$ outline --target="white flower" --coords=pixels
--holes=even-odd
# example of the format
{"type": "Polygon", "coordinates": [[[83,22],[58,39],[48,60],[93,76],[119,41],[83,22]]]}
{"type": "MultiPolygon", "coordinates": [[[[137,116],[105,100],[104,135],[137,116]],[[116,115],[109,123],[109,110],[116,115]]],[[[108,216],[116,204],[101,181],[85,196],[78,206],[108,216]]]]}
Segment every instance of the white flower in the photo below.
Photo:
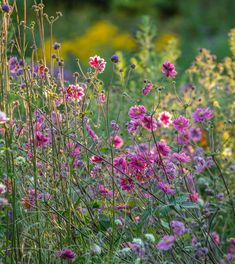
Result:
{"type": "Polygon", "coordinates": [[[0,183],[0,194],[2,194],[6,192],[6,186],[4,184],[0,183]]]}
{"type": "Polygon", "coordinates": [[[154,243],[155,242],[155,238],[153,234],[145,234],[145,238],[150,242],[154,243]]]}

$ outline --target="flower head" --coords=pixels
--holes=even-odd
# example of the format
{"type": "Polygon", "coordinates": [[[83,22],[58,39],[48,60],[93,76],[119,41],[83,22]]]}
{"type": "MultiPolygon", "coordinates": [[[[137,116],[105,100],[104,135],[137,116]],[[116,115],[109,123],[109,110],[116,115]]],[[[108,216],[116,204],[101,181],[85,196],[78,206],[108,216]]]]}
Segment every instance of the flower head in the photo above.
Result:
{"type": "Polygon", "coordinates": [[[6,186],[4,184],[0,183],[0,194],[2,194],[6,192],[6,186]]]}
{"type": "Polygon", "coordinates": [[[172,119],[172,116],[169,112],[165,111],[163,113],[162,111],[159,115],[158,119],[160,123],[163,127],[169,127],[169,126],[172,122],[171,117],[172,119]]]}
{"type": "Polygon", "coordinates": [[[186,229],[183,223],[182,222],[173,220],[174,221],[170,221],[172,222],[170,223],[173,230],[176,236],[177,235],[181,236],[184,235],[186,233],[186,229]]]}
{"type": "Polygon", "coordinates": [[[7,118],[5,113],[0,111],[0,124],[5,124],[8,120],[9,122],[9,118],[7,118]]]}
{"type": "Polygon", "coordinates": [[[129,115],[131,119],[136,120],[140,120],[144,118],[146,112],[146,108],[142,105],[136,105],[132,107],[129,110],[128,115],[129,115]]]}
{"type": "Polygon", "coordinates": [[[161,181],[161,182],[158,183],[158,187],[164,192],[167,194],[173,195],[175,194],[175,190],[172,188],[172,186],[166,183],[161,181]]]}
{"type": "Polygon", "coordinates": [[[143,95],[145,95],[145,96],[149,94],[149,92],[153,89],[154,85],[152,83],[148,83],[143,89],[143,95]]]}
{"type": "Polygon", "coordinates": [[[2,11],[6,12],[4,13],[9,13],[11,11],[12,7],[8,4],[4,4],[0,7],[2,7],[2,11]]]}
{"type": "Polygon", "coordinates": [[[162,66],[162,72],[167,78],[171,78],[176,76],[177,72],[176,72],[174,64],[170,63],[172,62],[166,61],[162,66]]]}
{"type": "Polygon", "coordinates": [[[73,85],[72,84],[68,86],[66,90],[66,94],[68,99],[71,100],[75,100],[79,102],[83,98],[85,94],[84,92],[84,88],[78,85],[79,84],[73,85]]]}
{"type": "Polygon", "coordinates": [[[118,63],[119,61],[119,56],[115,54],[111,56],[111,61],[114,63],[118,63]]]}
{"type": "Polygon", "coordinates": [[[60,251],[58,251],[56,255],[62,259],[64,260],[71,261],[75,259],[76,255],[71,249],[64,249],[60,251]]]}
{"type": "Polygon", "coordinates": [[[174,158],[181,162],[188,162],[192,159],[183,152],[179,153],[173,153],[172,157],[173,155],[173,159],[174,158]]]}
{"type": "Polygon", "coordinates": [[[158,127],[159,129],[160,125],[153,116],[146,116],[142,119],[142,123],[141,121],[143,127],[149,131],[155,131],[158,127]]]}
{"type": "Polygon", "coordinates": [[[111,142],[114,148],[118,149],[122,147],[124,143],[124,140],[118,135],[113,136],[115,137],[111,137],[111,142]]]}
{"type": "Polygon", "coordinates": [[[90,57],[89,62],[89,63],[91,67],[96,69],[99,73],[101,73],[105,70],[106,62],[104,59],[99,56],[95,55],[94,57],[90,57]]]}
{"type": "Polygon", "coordinates": [[[192,113],[192,118],[193,118],[195,123],[203,123],[203,122],[211,119],[212,117],[213,119],[213,111],[208,108],[197,108],[195,112],[192,113]]]}
{"type": "Polygon", "coordinates": [[[166,251],[170,249],[173,245],[176,239],[175,236],[169,235],[171,236],[167,235],[165,236],[161,239],[157,245],[157,249],[159,250],[166,251]]]}
{"type": "Polygon", "coordinates": [[[173,123],[174,128],[179,132],[181,132],[189,128],[189,120],[183,116],[180,116],[174,120],[173,123]]]}

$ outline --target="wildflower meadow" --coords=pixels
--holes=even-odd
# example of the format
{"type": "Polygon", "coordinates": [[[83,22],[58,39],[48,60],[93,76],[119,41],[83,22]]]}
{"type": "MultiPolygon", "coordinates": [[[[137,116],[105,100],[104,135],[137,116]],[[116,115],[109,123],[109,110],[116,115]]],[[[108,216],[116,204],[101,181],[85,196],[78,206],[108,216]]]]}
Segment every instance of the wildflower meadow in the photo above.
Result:
{"type": "MultiPolygon", "coordinates": [[[[58,12],[52,16],[47,15],[46,5],[36,0],[29,11],[25,1],[5,1],[1,2],[0,57],[0,263],[31,264],[75,263],[108,264],[120,263],[173,264],[222,264],[235,263],[235,29],[228,31],[228,44],[231,52],[229,57],[219,59],[207,49],[199,48],[196,56],[187,70],[183,73],[177,63],[180,53],[177,42],[172,40],[162,49],[156,52],[155,45],[156,30],[150,19],[144,17],[135,36],[136,50],[130,57],[125,55],[125,50],[113,50],[113,56],[105,57],[101,52],[88,57],[81,63],[79,57],[74,61],[76,68],[71,78],[66,76],[69,57],[63,58],[63,44],[56,40],[53,33],[58,20],[63,20],[62,13],[58,12]],[[32,12],[33,21],[28,19],[27,12],[32,12]]],[[[79,43],[78,55],[84,47],[79,43]]],[[[72,49],[76,50],[76,42],[72,49]]]]}

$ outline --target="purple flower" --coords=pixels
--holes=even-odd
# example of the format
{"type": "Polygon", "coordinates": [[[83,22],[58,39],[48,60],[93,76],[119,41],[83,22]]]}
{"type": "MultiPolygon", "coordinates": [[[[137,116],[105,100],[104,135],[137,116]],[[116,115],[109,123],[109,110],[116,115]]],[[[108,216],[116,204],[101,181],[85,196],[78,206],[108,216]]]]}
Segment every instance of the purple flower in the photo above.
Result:
{"type": "Polygon", "coordinates": [[[156,147],[158,152],[162,155],[166,157],[167,157],[169,156],[171,152],[171,148],[164,142],[163,141],[159,141],[158,143],[157,141],[156,147]]]}
{"type": "Polygon", "coordinates": [[[170,221],[172,222],[170,223],[175,235],[179,235],[180,236],[184,235],[186,233],[186,229],[183,223],[182,222],[173,220],[174,221],[170,221]]]}
{"type": "Polygon", "coordinates": [[[172,157],[173,155],[173,159],[174,158],[181,162],[189,162],[191,160],[189,156],[188,157],[185,153],[181,152],[183,153],[173,153],[172,157]]]}
{"type": "Polygon", "coordinates": [[[180,132],[177,138],[177,141],[179,145],[187,145],[189,142],[191,138],[190,132],[188,130],[184,130],[186,131],[182,131],[181,134],[180,132]]]}
{"type": "Polygon", "coordinates": [[[183,116],[180,116],[174,120],[173,123],[174,128],[179,132],[181,132],[189,128],[189,120],[183,116]]]}
{"type": "Polygon", "coordinates": [[[195,123],[203,123],[203,122],[212,118],[213,118],[213,111],[208,108],[197,108],[195,112],[192,113],[192,118],[193,118],[195,123]]]}
{"type": "Polygon", "coordinates": [[[176,76],[177,72],[176,72],[174,64],[170,63],[172,62],[166,61],[162,66],[162,72],[167,78],[171,78],[176,76]]]}
{"type": "Polygon", "coordinates": [[[191,139],[195,142],[196,142],[200,141],[202,137],[202,133],[200,128],[193,127],[190,129],[190,133],[191,139]]]}
{"type": "Polygon", "coordinates": [[[2,10],[6,13],[9,13],[11,10],[11,6],[7,4],[3,4],[2,6],[2,10]]]}
{"type": "Polygon", "coordinates": [[[176,239],[176,237],[171,235],[169,235],[171,236],[167,235],[165,236],[161,239],[157,245],[157,249],[160,250],[166,251],[170,249],[173,245],[176,239]]]}
{"type": "Polygon", "coordinates": [[[119,58],[118,55],[115,54],[111,56],[111,61],[114,63],[118,63],[119,62],[119,58]]]}
{"type": "Polygon", "coordinates": [[[8,64],[8,68],[11,76],[15,78],[17,76],[17,72],[18,72],[20,65],[19,67],[19,63],[16,57],[11,57],[9,60],[8,64]]]}
{"type": "Polygon", "coordinates": [[[90,125],[87,124],[86,127],[86,129],[89,135],[92,139],[94,142],[98,141],[98,137],[95,132],[94,132],[90,126],[90,125]]]}
{"type": "Polygon", "coordinates": [[[127,125],[128,133],[132,134],[136,132],[138,129],[140,125],[140,122],[137,120],[138,121],[132,120],[128,122],[127,125]]]}
{"type": "Polygon", "coordinates": [[[132,107],[129,110],[128,115],[129,115],[131,119],[138,120],[139,120],[143,119],[146,111],[146,108],[142,105],[136,105],[132,107]]]}
{"type": "Polygon", "coordinates": [[[175,190],[172,188],[172,186],[166,183],[161,181],[161,182],[158,183],[158,187],[164,192],[167,194],[173,195],[175,194],[175,190]]]}
{"type": "Polygon", "coordinates": [[[58,251],[56,255],[60,257],[61,259],[71,261],[76,257],[76,254],[70,249],[64,249],[60,251],[58,251]]]}

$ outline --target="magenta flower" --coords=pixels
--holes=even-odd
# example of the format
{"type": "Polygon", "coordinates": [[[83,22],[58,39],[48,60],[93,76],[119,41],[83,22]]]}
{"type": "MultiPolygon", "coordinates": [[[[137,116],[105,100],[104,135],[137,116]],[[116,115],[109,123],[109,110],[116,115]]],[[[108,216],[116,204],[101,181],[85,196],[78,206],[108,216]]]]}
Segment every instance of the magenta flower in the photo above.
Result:
{"type": "Polygon", "coordinates": [[[171,235],[169,236],[170,235],[165,235],[159,242],[157,245],[157,249],[159,250],[166,251],[170,249],[173,245],[176,240],[176,237],[171,235]]]}
{"type": "Polygon", "coordinates": [[[190,162],[191,158],[188,156],[183,152],[179,153],[173,153],[173,155],[172,156],[176,159],[181,162],[190,162]]]}
{"type": "Polygon", "coordinates": [[[171,78],[176,76],[177,72],[176,72],[174,64],[170,63],[172,62],[166,61],[162,66],[162,72],[167,78],[171,78]]]}
{"type": "Polygon", "coordinates": [[[91,67],[96,69],[99,73],[101,73],[105,70],[106,62],[104,59],[99,56],[95,55],[94,57],[90,57],[89,62],[89,63],[91,67]]]}
{"type": "Polygon", "coordinates": [[[158,141],[160,142],[157,142],[156,147],[159,153],[164,156],[166,157],[170,155],[171,151],[171,148],[167,145],[168,144],[162,141],[158,141]]]}
{"type": "Polygon", "coordinates": [[[145,96],[149,94],[149,92],[153,89],[154,85],[152,83],[148,83],[143,89],[143,95],[145,95],[145,96]]]}
{"type": "Polygon", "coordinates": [[[113,194],[113,192],[111,191],[103,185],[100,185],[99,187],[99,191],[104,195],[108,197],[111,197],[113,194]]]}
{"type": "Polygon", "coordinates": [[[172,119],[172,115],[168,112],[164,111],[165,112],[161,112],[159,115],[159,118],[158,119],[161,125],[163,125],[163,127],[169,127],[169,126],[172,122],[171,117],[172,119]]]}
{"type": "Polygon", "coordinates": [[[186,229],[183,223],[182,222],[173,220],[170,224],[173,230],[175,235],[177,235],[181,236],[185,234],[186,233],[186,229]]]}
{"type": "Polygon", "coordinates": [[[73,86],[72,84],[68,86],[66,90],[66,95],[68,100],[74,100],[79,102],[80,101],[81,101],[85,94],[84,92],[84,88],[79,86],[78,84],[74,85],[73,86]]]}
{"type": "Polygon", "coordinates": [[[90,159],[91,162],[95,164],[100,163],[102,163],[103,162],[103,158],[99,156],[95,155],[93,155],[90,159]]]}
{"type": "Polygon", "coordinates": [[[162,182],[158,182],[158,186],[163,192],[167,194],[174,195],[175,193],[175,191],[172,187],[172,186],[166,183],[161,181],[162,182]]]}
{"type": "Polygon", "coordinates": [[[195,191],[194,190],[191,194],[190,193],[188,197],[191,202],[193,202],[197,203],[199,198],[199,194],[195,191]]]}
{"type": "Polygon", "coordinates": [[[114,148],[118,149],[122,147],[124,143],[124,140],[118,135],[113,136],[115,137],[111,137],[111,142],[114,148]]]}
{"type": "Polygon", "coordinates": [[[86,127],[86,129],[88,133],[94,142],[97,141],[98,141],[98,137],[95,132],[94,132],[90,126],[90,125],[87,124],[86,127]]]}
{"type": "Polygon", "coordinates": [[[211,237],[212,235],[212,238],[216,245],[219,245],[220,243],[220,237],[218,233],[216,232],[212,232],[211,237]]]}
{"type": "Polygon", "coordinates": [[[189,120],[183,116],[180,116],[174,120],[173,123],[174,128],[179,132],[181,132],[189,128],[189,120]]]}
{"type": "Polygon", "coordinates": [[[129,110],[128,115],[129,115],[131,119],[138,120],[140,120],[144,118],[146,112],[146,108],[142,105],[136,105],[132,107],[129,110]]]}
{"type": "Polygon", "coordinates": [[[0,124],[5,124],[8,120],[9,122],[9,118],[7,118],[5,113],[0,111],[0,124]]]}
{"type": "Polygon", "coordinates": [[[145,116],[141,121],[143,127],[149,131],[155,131],[158,127],[159,129],[160,125],[156,120],[154,117],[150,116],[145,116]]]}
{"type": "Polygon", "coordinates": [[[208,108],[197,108],[195,112],[192,113],[192,118],[193,118],[195,123],[203,123],[203,122],[211,119],[212,117],[213,119],[213,111],[208,108]]]}
{"type": "Polygon", "coordinates": [[[58,251],[56,255],[62,259],[65,260],[70,261],[74,260],[76,256],[75,252],[74,252],[70,249],[64,249],[60,251],[58,251]]]}
{"type": "Polygon", "coordinates": [[[127,127],[128,133],[132,134],[136,132],[138,129],[140,125],[140,122],[137,120],[131,120],[127,123],[127,127]]]}
{"type": "Polygon", "coordinates": [[[129,191],[133,189],[134,187],[134,183],[132,179],[130,178],[121,178],[120,183],[120,187],[121,185],[122,190],[129,191]]]}
{"type": "Polygon", "coordinates": [[[188,130],[186,130],[182,131],[182,132],[178,134],[177,139],[178,144],[180,145],[184,145],[188,144],[191,138],[191,134],[190,133],[188,130]]]}

